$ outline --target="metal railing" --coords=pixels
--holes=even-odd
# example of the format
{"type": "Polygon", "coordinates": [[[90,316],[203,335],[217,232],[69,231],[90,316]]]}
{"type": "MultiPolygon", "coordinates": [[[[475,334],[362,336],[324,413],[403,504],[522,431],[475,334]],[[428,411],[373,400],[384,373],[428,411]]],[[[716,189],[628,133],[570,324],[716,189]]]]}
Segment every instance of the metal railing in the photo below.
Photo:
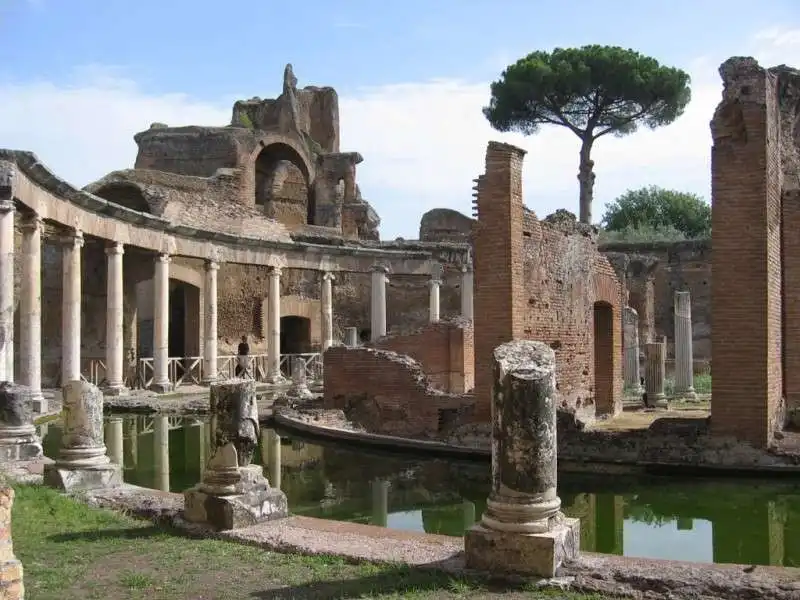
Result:
{"type": "MultiPolygon", "coordinates": [[[[175,388],[192,385],[201,385],[206,375],[205,360],[200,355],[187,357],[168,357],[167,373],[170,384],[175,388]]],[[[307,380],[321,383],[323,374],[322,354],[318,353],[281,354],[279,366],[282,375],[287,378],[291,378],[293,365],[296,357],[302,358],[307,380]]],[[[147,389],[154,381],[154,359],[150,357],[141,357],[127,364],[125,371],[125,386],[131,389],[147,389]]],[[[83,380],[101,387],[106,382],[106,368],[104,359],[90,358],[84,360],[81,376],[83,380]]],[[[267,382],[268,372],[268,355],[264,354],[248,355],[247,369],[238,376],[251,378],[259,382],[267,382]]],[[[218,356],[217,370],[218,378],[224,379],[236,377],[240,357],[233,355],[218,356]]]]}

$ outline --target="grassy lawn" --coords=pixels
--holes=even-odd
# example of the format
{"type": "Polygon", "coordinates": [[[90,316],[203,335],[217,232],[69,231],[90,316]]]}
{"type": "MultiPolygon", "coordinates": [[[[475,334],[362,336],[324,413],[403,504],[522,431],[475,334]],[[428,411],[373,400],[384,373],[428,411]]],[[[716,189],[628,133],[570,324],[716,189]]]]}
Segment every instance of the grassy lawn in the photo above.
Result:
{"type": "Polygon", "coordinates": [[[426,599],[486,598],[572,600],[600,600],[604,597],[554,591],[540,591],[529,585],[509,590],[480,580],[453,577],[444,573],[407,567],[352,565],[333,557],[307,557],[269,552],[223,541],[187,539],[156,528],[152,524],[109,511],[89,508],[43,486],[15,486],[17,495],[13,510],[13,537],[16,555],[23,562],[26,596],[29,600],[112,599],[204,599],[403,598],[426,599]]]}

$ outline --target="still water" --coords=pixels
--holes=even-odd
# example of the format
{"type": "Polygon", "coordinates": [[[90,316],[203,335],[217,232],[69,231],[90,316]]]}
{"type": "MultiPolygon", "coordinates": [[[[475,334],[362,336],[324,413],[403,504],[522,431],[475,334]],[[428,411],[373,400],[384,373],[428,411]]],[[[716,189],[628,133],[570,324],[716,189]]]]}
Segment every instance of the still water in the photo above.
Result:
{"type": "MultiPolygon", "coordinates": [[[[582,550],[631,556],[708,562],[800,566],[800,482],[730,479],[602,476],[594,477],[565,474],[560,477],[559,490],[565,514],[580,518],[582,550]]],[[[292,514],[372,524],[398,529],[459,536],[481,516],[489,490],[489,463],[467,463],[371,452],[278,436],[272,430],[262,430],[262,440],[254,462],[264,465],[271,482],[286,492],[292,514]]],[[[141,486],[181,492],[199,481],[210,451],[210,430],[208,424],[197,418],[123,415],[106,421],[106,442],[111,458],[123,464],[125,481],[141,486]]],[[[42,426],[45,455],[55,458],[60,444],[61,432],[58,423],[42,426]]]]}

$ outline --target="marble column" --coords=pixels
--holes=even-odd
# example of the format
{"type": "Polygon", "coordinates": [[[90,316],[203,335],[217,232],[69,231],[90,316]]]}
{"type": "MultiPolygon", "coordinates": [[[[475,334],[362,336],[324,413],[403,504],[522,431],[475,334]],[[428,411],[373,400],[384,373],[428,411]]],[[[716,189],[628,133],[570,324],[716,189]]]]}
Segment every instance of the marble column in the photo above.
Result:
{"type": "Polygon", "coordinates": [[[647,394],[647,399],[649,404],[659,407],[668,407],[664,388],[665,380],[665,365],[666,343],[662,340],[657,342],[649,342],[645,344],[645,390],[647,394]]]}
{"type": "Polygon", "coordinates": [[[436,323],[440,321],[440,290],[441,280],[433,278],[428,282],[429,288],[429,322],[436,323]]]}
{"type": "Polygon", "coordinates": [[[471,264],[462,266],[461,300],[461,316],[471,321],[474,317],[474,304],[473,300],[474,284],[474,273],[473,266],[471,264]]]}
{"type": "Polygon", "coordinates": [[[322,273],[321,292],[321,334],[322,338],[321,349],[323,353],[333,345],[333,318],[332,295],[332,283],[335,279],[334,275],[329,272],[322,273]]]}
{"type": "Polygon", "coordinates": [[[561,511],[561,501],[557,493],[556,363],[554,350],[542,342],[518,340],[506,343],[496,348],[493,353],[494,379],[492,413],[492,489],[481,522],[470,529],[465,536],[466,567],[486,571],[498,570],[551,578],[563,562],[576,557],[579,546],[579,520],[565,517],[561,511]]]}
{"type": "Polygon", "coordinates": [[[106,326],[106,379],[104,391],[108,394],[119,394],[125,391],[125,384],[124,379],[125,373],[123,331],[124,307],[123,274],[123,263],[124,247],[122,243],[113,243],[107,247],[105,251],[107,258],[107,303],[106,326]]]}
{"type": "Polygon", "coordinates": [[[123,434],[124,430],[123,423],[123,419],[119,417],[111,417],[105,421],[105,436],[107,453],[112,463],[123,466],[124,462],[124,451],[123,434]]]}
{"type": "MultiPolygon", "coordinates": [[[[14,224],[15,207],[10,195],[10,187],[9,191],[9,197],[0,201],[0,381],[14,381],[14,254],[15,241],[14,224]]],[[[4,188],[0,188],[0,192],[4,192],[4,188]]]]}
{"type": "Polygon", "coordinates": [[[284,379],[280,369],[280,358],[281,296],[281,287],[280,280],[282,272],[281,267],[271,267],[269,273],[267,329],[268,335],[268,366],[267,381],[274,384],[282,383],[284,379]]]}
{"type": "Polygon", "coordinates": [[[375,265],[372,270],[371,279],[371,341],[374,342],[386,335],[387,331],[387,316],[386,293],[386,287],[388,283],[388,269],[382,265],[375,265]]]}
{"type": "Polygon", "coordinates": [[[172,388],[169,377],[169,272],[171,258],[168,254],[159,254],[155,259],[155,265],[153,283],[154,296],[153,305],[153,378],[150,389],[159,393],[169,392],[172,388]]]}
{"type": "Polygon", "coordinates": [[[675,395],[690,400],[697,399],[693,384],[693,340],[691,310],[691,299],[689,291],[675,291],[674,296],[674,314],[675,380],[675,395]]]}
{"type": "Polygon", "coordinates": [[[358,329],[355,327],[346,327],[345,330],[345,345],[348,347],[357,347],[359,344],[359,340],[358,329]]]}
{"type": "Polygon", "coordinates": [[[170,486],[169,442],[169,417],[165,415],[154,415],[153,420],[154,467],[154,488],[168,493],[170,486]]]}
{"type": "Polygon", "coordinates": [[[281,489],[282,477],[281,438],[273,429],[264,430],[264,436],[262,436],[262,442],[267,448],[267,463],[269,479],[271,487],[281,489]]]}
{"type": "Polygon", "coordinates": [[[218,290],[217,277],[219,266],[215,261],[207,260],[205,264],[204,305],[204,349],[203,384],[209,385],[217,380],[218,376],[218,319],[217,315],[218,299],[218,290]]]}
{"type": "Polygon", "coordinates": [[[41,389],[41,313],[42,309],[41,286],[41,243],[42,219],[36,214],[27,216],[21,224],[22,234],[22,271],[19,306],[20,316],[20,339],[19,382],[30,389],[33,411],[41,413],[47,412],[47,401],[43,396],[41,389]]]}
{"type": "Polygon", "coordinates": [[[623,315],[624,371],[624,381],[625,387],[633,393],[639,395],[642,393],[640,365],[639,330],[638,313],[632,307],[626,306],[623,311],[623,315]]]}
{"type": "Polygon", "coordinates": [[[81,329],[82,283],[81,250],[84,244],[83,236],[81,231],[77,231],[63,239],[62,254],[62,372],[61,379],[62,385],[72,381],[79,381],[81,377],[80,363],[81,359],[81,329]]]}

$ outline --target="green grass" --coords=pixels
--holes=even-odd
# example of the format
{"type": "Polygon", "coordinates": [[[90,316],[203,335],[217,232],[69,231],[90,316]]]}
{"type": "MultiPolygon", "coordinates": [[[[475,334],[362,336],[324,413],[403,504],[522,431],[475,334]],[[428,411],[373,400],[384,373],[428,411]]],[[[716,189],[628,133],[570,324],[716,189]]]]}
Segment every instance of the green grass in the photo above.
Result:
{"type": "Polygon", "coordinates": [[[93,509],[41,486],[19,485],[13,511],[13,537],[16,556],[23,562],[26,596],[29,600],[46,599],[180,599],[377,598],[445,599],[480,598],[587,600],[603,600],[602,596],[538,589],[531,584],[511,588],[487,581],[464,577],[456,577],[436,570],[367,564],[353,565],[333,556],[307,557],[269,552],[224,541],[189,539],[160,529],[149,523],[106,510],[93,509]]]}

